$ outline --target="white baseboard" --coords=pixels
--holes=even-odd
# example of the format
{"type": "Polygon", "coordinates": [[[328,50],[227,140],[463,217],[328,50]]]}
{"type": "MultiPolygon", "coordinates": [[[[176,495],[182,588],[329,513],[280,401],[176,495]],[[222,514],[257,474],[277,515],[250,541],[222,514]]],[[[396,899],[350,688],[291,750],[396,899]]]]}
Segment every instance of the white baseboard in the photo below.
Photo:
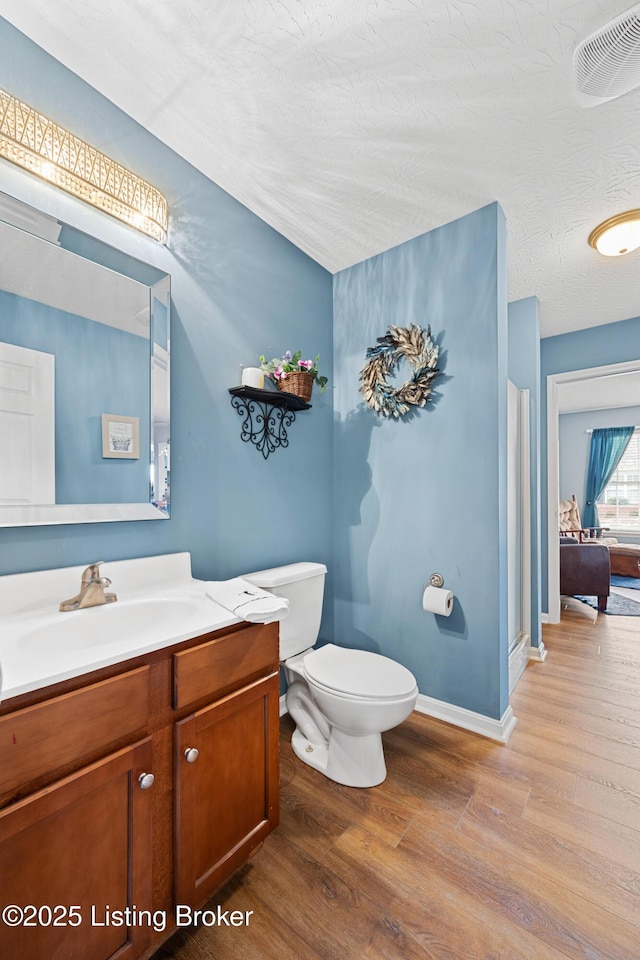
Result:
{"type": "MultiPolygon", "coordinates": [[[[517,721],[510,705],[499,721],[449,703],[438,700],[419,694],[415,709],[418,712],[428,715],[503,743],[507,742],[517,721]]],[[[287,713],[286,694],[279,698],[279,712],[281,717],[287,713]]]]}
{"type": "Polygon", "coordinates": [[[541,623],[549,625],[549,624],[556,625],[560,623],[560,612],[559,610],[557,617],[553,617],[548,613],[541,613],[541,623]]]}
{"type": "Polygon", "coordinates": [[[529,661],[544,662],[548,653],[541,639],[538,647],[531,646],[529,636],[525,635],[511,653],[509,657],[509,688],[510,694],[513,692],[529,661]]]}
{"type": "Polygon", "coordinates": [[[529,659],[536,661],[543,662],[547,659],[548,652],[546,649],[542,640],[540,640],[539,646],[535,647],[531,646],[529,649],[529,659]]]}
{"type": "Polygon", "coordinates": [[[503,743],[507,742],[517,721],[509,705],[499,721],[447,702],[419,694],[415,708],[418,712],[428,715],[503,743]]]}
{"type": "Polygon", "coordinates": [[[526,667],[529,660],[529,651],[530,647],[528,634],[523,634],[509,656],[509,692],[512,693],[516,686],[526,667]]]}

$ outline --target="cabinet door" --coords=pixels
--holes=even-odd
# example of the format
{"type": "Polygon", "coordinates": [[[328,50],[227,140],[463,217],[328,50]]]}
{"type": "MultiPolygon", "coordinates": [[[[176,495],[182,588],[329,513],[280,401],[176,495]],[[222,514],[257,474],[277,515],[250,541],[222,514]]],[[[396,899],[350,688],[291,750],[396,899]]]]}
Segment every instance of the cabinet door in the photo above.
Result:
{"type": "Polygon", "coordinates": [[[126,908],[150,909],[151,851],[151,790],[140,788],[139,775],[150,772],[151,744],[150,738],[99,761],[0,812],[0,907],[13,904],[23,909],[24,924],[12,927],[0,921],[0,956],[24,959],[63,958],[67,960],[106,960],[114,957],[131,959],[142,954],[150,938],[149,924],[127,924],[126,908]]]}
{"type": "Polygon", "coordinates": [[[197,712],[176,725],[177,758],[176,855],[176,902],[197,906],[205,900],[245,861],[250,853],[278,823],[279,805],[278,761],[279,687],[278,674],[272,674],[197,712]]]}

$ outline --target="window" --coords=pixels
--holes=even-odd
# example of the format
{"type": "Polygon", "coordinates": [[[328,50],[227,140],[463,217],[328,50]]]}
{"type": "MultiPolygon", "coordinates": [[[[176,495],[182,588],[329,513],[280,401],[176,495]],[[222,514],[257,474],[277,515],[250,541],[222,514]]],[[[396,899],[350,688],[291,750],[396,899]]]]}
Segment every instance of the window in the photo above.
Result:
{"type": "Polygon", "coordinates": [[[597,504],[598,521],[600,525],[609,527],[621,533],[640,533],[639,503],[640,499],[640,428],[636,427],[623,456],[597,504]]]}

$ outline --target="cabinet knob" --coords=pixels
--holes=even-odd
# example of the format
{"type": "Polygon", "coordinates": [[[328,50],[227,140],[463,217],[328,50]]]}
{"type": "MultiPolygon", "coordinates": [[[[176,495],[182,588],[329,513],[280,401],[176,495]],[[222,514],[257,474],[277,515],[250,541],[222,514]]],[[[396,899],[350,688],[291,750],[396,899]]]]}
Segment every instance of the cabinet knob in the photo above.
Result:
{"type": "Polygon", "coordinates": [[[188,748],[184,750],[184,755],[188,763],[193,763],[198,758],[199,752],[197,748],[188,748]]]}
{"type": "Polygon", "coordinates": [[[150,788],[153,784],[155,779],[154,775],[150,773],[141,773],[138,778],[138,781],[141,789],[145,790],[150,788]]]}

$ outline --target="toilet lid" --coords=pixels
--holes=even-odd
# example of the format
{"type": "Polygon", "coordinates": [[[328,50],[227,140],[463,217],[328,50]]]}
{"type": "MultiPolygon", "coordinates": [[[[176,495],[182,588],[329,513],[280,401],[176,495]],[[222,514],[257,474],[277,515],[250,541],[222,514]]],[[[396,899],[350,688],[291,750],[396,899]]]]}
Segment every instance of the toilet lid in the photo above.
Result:
{"type": "Polygon", "coordinates": [[[416,680],[412,673],[402,665],[382,655],[372,652],[338,647],[333,644],[327,644],[307,654],[303,660],[305,672],[309,678],[326,688],[340,693],[359,697],[377,699],[396,698],[410,695],[416,688],[416,680]]]}

